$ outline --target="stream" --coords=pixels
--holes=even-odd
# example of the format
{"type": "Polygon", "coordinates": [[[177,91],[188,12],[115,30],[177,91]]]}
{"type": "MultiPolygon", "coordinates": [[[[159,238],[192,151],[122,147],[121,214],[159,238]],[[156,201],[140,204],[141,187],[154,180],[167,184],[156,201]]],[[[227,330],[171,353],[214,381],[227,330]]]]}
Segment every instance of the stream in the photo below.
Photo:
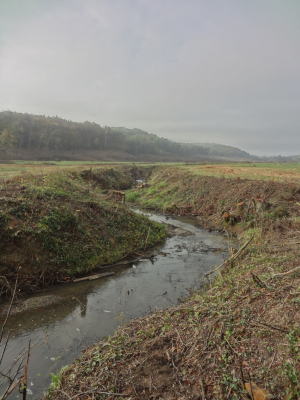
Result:
{"type": "MultiPolygon", "coordinates": [[[[27,399],[39,399],[51,382],[51,373],[56,374],[62,367],[71,363],[80,355],[82,350],[114,332],[117,328],[128,320],[146,315],[150,312],[176,304],[183,298],[188,296],[191,290],[196,290],[209,281],[203,276],[227,258],[230,244],[227,238],[215,232],[210,233],[195,226],[196,220],[191,217],[167,217],[163,215],[145,213],[150,219],[172,225],[174,236],[169,238],[162,244],[154,249],[152,253],[158,255],[152,259],[144,259],[129,265],[116,267],[104,271],[115,270],[115,275],[96,280],[58,285],[44,292],[30,296],[23,306],[22,311],[9,317],[8,328],[11,333],[2,367],[9,365],[22,350],[28,348],[28,342],[34,343],[41,338],[44,338],[31,349],[28,371],[27,399]]],[[[22,395],[16,389],[10,394],[9,399],[21,399],[22,395]]],[[[0,394],[3,393],[4,388],[0,388],[0,394]]],[[[133,210],[139,213],[143,211],[133,210]]]]}

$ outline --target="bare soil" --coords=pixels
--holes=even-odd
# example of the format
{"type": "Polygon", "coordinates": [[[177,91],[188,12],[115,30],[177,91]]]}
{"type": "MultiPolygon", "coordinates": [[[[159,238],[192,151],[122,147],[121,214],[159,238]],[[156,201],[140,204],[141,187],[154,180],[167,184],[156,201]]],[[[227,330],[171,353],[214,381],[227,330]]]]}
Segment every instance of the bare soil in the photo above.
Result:
{"type": "Polygon", "coordinates": [[[163,240],[166,234],[164,228],[158,224],[152,222],[145,217],[132,212],[124,205],[114,199],[109,199],[107,192],[111,189],[125,189],[133,186],[138,169],[133,166],[124,166],[119,168],[107,168],[63,171],[49,174],[27,175],[18,176],[4,182],[0,187],[0,296],[10,296],[14,289],[14,282],[18,279],[18,294],[31,292],[58,282],[67,282],[77,276],[89,273],[104,265],[109,265],[121,260],[132,257],[146,247],[150,247],[163,240]]]}

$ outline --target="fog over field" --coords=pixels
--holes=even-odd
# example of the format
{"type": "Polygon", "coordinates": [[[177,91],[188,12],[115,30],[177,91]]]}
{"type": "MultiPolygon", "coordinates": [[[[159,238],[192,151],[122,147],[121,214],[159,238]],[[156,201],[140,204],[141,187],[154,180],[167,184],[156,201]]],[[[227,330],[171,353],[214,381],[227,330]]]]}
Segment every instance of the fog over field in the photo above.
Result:
{"type": "Polygon", "coordinates": [[[0,0],[0,111],[7,110],[60,117],[77,121],[89,120],[105,126],[140,128],[175,141],[194,143],[214,142],[238,147],[255,155],[300,154],[300,23],[300,2],[293,0],[230,0],[126,0],[0,0]]]}

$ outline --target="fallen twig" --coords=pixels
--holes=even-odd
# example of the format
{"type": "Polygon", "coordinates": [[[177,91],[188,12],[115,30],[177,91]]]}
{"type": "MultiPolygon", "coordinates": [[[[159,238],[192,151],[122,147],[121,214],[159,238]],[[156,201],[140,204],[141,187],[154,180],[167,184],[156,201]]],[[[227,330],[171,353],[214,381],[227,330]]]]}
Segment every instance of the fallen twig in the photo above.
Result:
{"type": "Polygon", "coordinates": [[[300,266],[297,267],[287,272],[283,273],[275,274],[271,276],[268,280],[275,278],[273,277],[281,276],[285,276],[290,274],[300,269],[300,266]]]}
{"type": "Polygon", "coordinates": [[[232,261],[238,258],[239,256],[250,243],[254,237],[255,236],[252,236],[249,241],[244,244],[238,251],[238,252],[234,254],[234,255],[230,257],[226,260],[220,265],[213,270],[211,271],[207,274],[205,274],[206,277],[210,275],[216,271],[220,271],[219,270],[222,266],[228,262],[232,261]]]}
{"type": "Polygon", "coordinates": [[[23,396],[23,400],[26,400],[27,388],[27,382],[28,366],[29,359],[30,353],[30,340],[29,342],[27,358],[25,366],[25,372],[23,382],[23,386],[22,390],[23,396]]]}
{"type": "Polygon", "coordinates": [[[251,399],[254,400],[253,391],[251,379],[251,376],[248,370],[248,374],[250,385],[250,389],[251,399]]]}
{"type": "Polygon", "coordinates": [[[201,377],[199,380],[201,388],[201,390],[202,400],[205,400],[205,396],[203,384],[201,377]]]}
{"type": "Polygon", "coordinates": [[[276,327],[273,326],[265,323],[263,323],[259,321],[258,321],[253,320],[249,322],[252,322],[266,326],[275,330],[277,330],[285,333],[288,332],[286,329],[283,329],[276,327]]]}
{"type": "Polygon", "coordinates": [[[23,377],[18,378],[20,379],[15,380],[13,384],[9,386],[8,390],[0,397],[0,400],[3,400],[12,393],[15,388],[19,385],[23,378],[23,377]]]}
{"type": "Polygon", "coordinates": [[[151,229],[150,227],[149,227],[146,239],[144,249],[145,250],[147,245],[148,239],[151,229]]]}
{"type": "Polygon", "coordinates": [[[251,272],[252,277],[254,282],[261,288],[267,288],[267,286],[262,282],[258,276],[251,272]]]}
{"type": "Polygon", "coordinates": [[[7,313],[6,318],[2,326],[0,337],[0,343],[1,343],[3,336],[4,329],[8,319],[13,303],[16,292],[17,285],[18,281],[18,273],[15,281],[15,285],[11,300],[7,313]]]}
{"type": "Polygon", "coordinates": [[[105,277],[110,276],[115,274],[115,272],[105,272],[107,273],[103,273],[94,275],[81,278],[80,278],[73,280],[74,283],[83,281],[88,280],[92,280],[99,279],[105,277]]]}

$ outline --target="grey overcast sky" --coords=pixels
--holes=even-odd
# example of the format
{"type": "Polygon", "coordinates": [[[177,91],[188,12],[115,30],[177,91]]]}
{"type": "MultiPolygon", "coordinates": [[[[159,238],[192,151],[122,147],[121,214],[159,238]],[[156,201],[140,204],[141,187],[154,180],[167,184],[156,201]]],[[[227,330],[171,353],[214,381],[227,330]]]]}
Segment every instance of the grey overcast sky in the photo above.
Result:
{"type": "Polygon", "coordinates": [[[181,142],[213,142],[236,146],[257,155],[300,154],[300,0],[25,0],[0,0],[0,109],[53,116],[80,121],[90,120],[101,125],[135,127],[181,142]]]}

